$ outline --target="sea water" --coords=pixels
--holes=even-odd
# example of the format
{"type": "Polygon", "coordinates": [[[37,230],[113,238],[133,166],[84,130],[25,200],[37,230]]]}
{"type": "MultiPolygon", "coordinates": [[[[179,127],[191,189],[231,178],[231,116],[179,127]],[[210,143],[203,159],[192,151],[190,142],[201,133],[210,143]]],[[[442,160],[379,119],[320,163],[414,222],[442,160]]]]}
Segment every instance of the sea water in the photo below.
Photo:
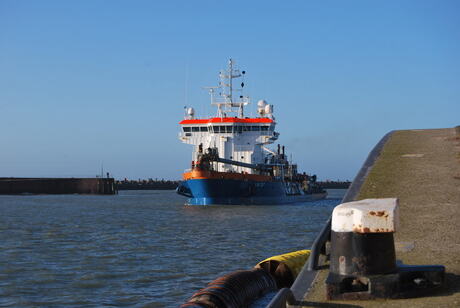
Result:
{"type": "Polygon", "coordinates": [[[146,307],[176,307],[183,303],[195,292],[220,276],[235,270],[249,269],[263,259],[279,254],[309,248],[335,205],[339,203],[346,190],[329,190],[329,199],[313,202],[275,206],[184,206],[185,199],[171,191],[123,191],[113,196],[61,195],[0,196],[0,307],[90,307],[113,306],[146,307]]]}

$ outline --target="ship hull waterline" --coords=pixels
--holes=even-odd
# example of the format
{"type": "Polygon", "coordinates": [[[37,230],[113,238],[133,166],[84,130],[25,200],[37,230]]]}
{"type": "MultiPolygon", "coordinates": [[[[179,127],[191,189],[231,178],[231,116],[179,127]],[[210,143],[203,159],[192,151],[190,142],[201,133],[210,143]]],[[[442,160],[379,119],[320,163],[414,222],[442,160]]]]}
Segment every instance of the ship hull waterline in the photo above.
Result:
{"type": "Polygon", "coordinates": [[[285,182],[277,181],[256,181],[228,179],[190,179],[181,183],[176,191],[180,194],[188,197],[186,204],[189,205],[273,205],[306,202],[318,200],[326,198],[327,192],[296,194],[286,194],[285,182]]]}

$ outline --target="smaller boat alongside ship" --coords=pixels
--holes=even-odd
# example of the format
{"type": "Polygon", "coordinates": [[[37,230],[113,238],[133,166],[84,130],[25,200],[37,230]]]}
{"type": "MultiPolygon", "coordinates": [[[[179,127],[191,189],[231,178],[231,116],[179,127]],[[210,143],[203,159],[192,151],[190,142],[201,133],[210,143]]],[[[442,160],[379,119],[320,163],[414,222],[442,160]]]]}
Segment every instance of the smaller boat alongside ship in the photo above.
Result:
{"type": "Polygon", "coordinates": [[[250,205],[281,204],[318,200],[325,198],[327,194],[316,182],[316,176],[298,172],[297,165],[288,160],[284,146],[277,145],[277,150],[270,149],[265,146],[273,143],[279,138],[279,133],[275,131],[276,122],[273,113],[273,105],[269,105],[265,100],[260,100],[257,104],[258,117],[245,117],[244,109],[250,102],[249,97],[241,95],[235,100],[232,92],[239,91],[242,95],[243,81],[239,89],[234,89],[234,79],[242,77],[246,72],[235,68],[235,62],[230,58],[227,70],[220,71],[220,82],[218,87],[208,87],[211,97],[211,105],[217,106],[217,113],[215,117],[200,119],[196,118],[194,108],[186,108],[185,119],[179,123],[182,129],[178,137],[184,143],[193,145],[191,169],[185,171],[183,178],[177,189],[177,193],[188,198],[187,204],[194,205],[229,204],[235,205],[244,204],[250,205]],[[219,96],[214,94],[219,88],[219,96]]]}

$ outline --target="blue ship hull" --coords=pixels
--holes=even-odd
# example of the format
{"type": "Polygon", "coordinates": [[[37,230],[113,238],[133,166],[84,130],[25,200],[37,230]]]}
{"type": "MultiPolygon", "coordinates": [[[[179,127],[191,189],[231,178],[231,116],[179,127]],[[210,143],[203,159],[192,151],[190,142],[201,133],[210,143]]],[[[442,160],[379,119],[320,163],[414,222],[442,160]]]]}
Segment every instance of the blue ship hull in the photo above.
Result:
{"type": "Polygon", "coordinates": [[[267,205],[311,201],[325,198],[327,194],[326,192],[310,194],[286,194],[285,182],[277,181],[272,181],[266,182],[258,181],[227,179],[191,179],[181,183],[177,189],[178,193],[188,197],[187,204],[192,205],[267,205]]]}

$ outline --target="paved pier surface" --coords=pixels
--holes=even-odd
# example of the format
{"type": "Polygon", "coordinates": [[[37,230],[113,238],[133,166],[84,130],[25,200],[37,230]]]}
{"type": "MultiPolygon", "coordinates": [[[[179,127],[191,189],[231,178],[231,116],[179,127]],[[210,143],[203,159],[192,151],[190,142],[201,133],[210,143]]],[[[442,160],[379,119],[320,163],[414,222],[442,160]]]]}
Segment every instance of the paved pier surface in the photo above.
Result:
{"type": "Polygon", "coordinates": [[[395,131],[389,138],[376,162],[369,173],[356,199],[398,197],[400,202],[400,227],[395,236],[396,258],[405,264],[422,265],[440,264],[446,267],[446,286],[425,297],[406,299],[366,301],[327,301],[325,297],[325,279],[328,273],[327,268],[320,271],[310,291],[304,299],[303,307],[421,307],[460,307],[460,128],[454,129],[414,130],[395,131]]]}

